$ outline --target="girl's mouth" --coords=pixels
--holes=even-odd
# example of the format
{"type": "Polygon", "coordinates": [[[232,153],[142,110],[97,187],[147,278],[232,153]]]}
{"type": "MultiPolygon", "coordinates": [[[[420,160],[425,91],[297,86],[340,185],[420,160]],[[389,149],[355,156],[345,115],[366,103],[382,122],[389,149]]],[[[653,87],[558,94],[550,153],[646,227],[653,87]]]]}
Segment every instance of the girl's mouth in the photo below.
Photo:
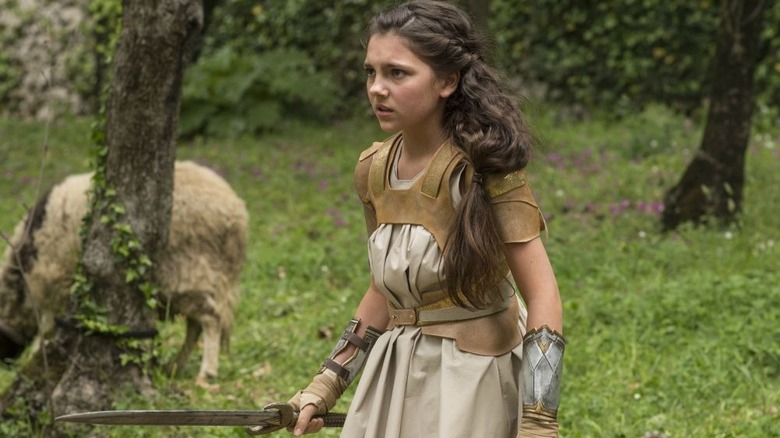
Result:
{"type": "Polygon", "coordinates": [[[377,116],[382,117],[382,116],[386,116],[392,113],[393,111],[392,109],[383,105],[377,105],[375,108],[375,112],[377,116]]]}

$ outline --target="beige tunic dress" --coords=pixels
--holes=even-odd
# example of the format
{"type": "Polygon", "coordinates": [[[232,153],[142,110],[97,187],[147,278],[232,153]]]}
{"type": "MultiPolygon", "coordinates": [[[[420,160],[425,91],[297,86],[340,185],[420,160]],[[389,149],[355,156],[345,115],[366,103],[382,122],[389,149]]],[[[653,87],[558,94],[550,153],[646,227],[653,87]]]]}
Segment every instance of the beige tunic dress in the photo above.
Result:
{"type": "MultiPolygon", "coordinates": [[[[522,345],[499,357],[478,355],[460,350],[453,339],[422,334],[418,326],[398,326],[383,334],[375,344],[360,378],[341,436],[348,438],[470,438],[474,437],[515,438],[517,431],[521,384],[520,377],[522,345]]],[[[380,224],[370,237],[368,243],[370,267],[374,282],[391,303],[400,308],[420,306],[421,292],[442,288],[439,270],[441,254],[434,237],[422,226],[405,224],[380,224]]],[[[455,204],[459,201],[458,181],[463,173],[461,169],[454,173],[450,182],[455,204]]],[[[408,187],[415,180],[398,180],[394,165],[391,174],[391,188],[408,187]]],[[[524,333],[526,311],[522,305],[518,325],[524,333]]],[[[539,235],[538,227],[535,235],[526,236],[527,241],[539,235]]]]}

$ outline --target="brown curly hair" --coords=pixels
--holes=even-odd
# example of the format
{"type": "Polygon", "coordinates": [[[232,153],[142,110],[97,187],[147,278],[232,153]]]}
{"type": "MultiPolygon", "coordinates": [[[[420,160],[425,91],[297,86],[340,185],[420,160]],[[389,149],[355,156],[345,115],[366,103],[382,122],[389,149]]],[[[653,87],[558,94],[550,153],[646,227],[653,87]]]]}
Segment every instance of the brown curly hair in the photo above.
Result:
{"type": "Polygon", "coordinates": [[[445,105],[443,130],[445,137],[461,150],[475,172],[474,183],[466,191],[457,209],[450,236],[444,247],[443,269],[450,297],[461,306],[484,307],[498,299],[496,286],[506,273],[502,240],[484,183],[484,175],[505,173],[524,168],[529,161],[534,140],[511,93],[507,90],[498,74],[487,61],[487,45],[474,26],[467,14],[452,4],[442,1],[417,0],[405,3],[380,13],[373,18],[368,25],[366,41],[373,35],[395,34],[407,40],[412,51],[428,63],[437,74],[443,75],[458,72],[460,76],[458,88],[448,99],[445,105]]]}

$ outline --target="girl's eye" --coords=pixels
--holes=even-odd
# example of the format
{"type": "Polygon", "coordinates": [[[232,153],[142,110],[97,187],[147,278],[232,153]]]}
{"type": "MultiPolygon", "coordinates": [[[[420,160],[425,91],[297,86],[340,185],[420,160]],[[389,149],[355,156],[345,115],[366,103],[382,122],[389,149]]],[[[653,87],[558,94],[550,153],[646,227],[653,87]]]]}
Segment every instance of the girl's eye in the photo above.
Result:
{"type": "Polygon", "coordinates": [[[367,67],[364,69],[367,77],[372,78],[376,75],[375,70],[372,68],[367,67]]]}
{"type": "Polygon", "coordinates": [[[399,79],[400,79],[406,76],[406,72],[397,69],[393,69],[391,73],[394,78],[399,79]]]}

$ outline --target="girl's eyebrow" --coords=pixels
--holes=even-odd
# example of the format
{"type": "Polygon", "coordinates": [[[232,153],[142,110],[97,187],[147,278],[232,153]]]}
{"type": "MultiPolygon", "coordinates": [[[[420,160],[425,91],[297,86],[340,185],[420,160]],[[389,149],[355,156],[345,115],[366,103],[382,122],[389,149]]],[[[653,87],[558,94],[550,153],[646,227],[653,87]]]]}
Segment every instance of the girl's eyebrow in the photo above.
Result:
{"type": "MultiPolygon", "coordinates": [[[[402,69],[407,70],[412,68],[409,65],[401,63],[394,62],[390,62],[384,63],[380,63],[380,67],[382,67],[392,69],[402,69]]],[[[373,68],[374,66],[373,64],[367,61],[364,62],[364,67],[369,67],[373,68]]]]}

